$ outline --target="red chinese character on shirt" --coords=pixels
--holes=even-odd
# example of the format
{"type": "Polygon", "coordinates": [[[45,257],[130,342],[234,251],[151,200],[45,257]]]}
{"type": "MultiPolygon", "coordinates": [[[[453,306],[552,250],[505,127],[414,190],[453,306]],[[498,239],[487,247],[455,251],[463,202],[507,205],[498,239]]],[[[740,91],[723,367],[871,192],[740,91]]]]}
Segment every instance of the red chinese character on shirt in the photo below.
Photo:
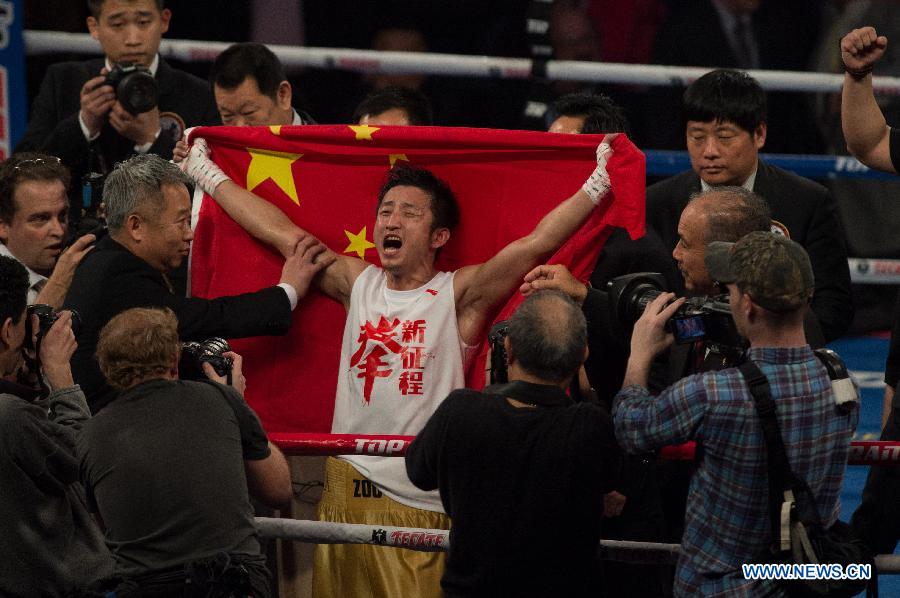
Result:
{"type": "Polygon", "coordinates": [[[390,376],[393,372],[388,363],[380,359],[390,353],[399,353],[404,349],[394,337],[400,324],[399,318],[389,322],[385,317],[381,316],[377,326],[367,321],[360,329],[360,334],[357,340],[360,345],[359,349],[351,356],[350,367],[356,367],[361,371],[357,374],[357,378],[364,378],[364,400],[366,404],[370,403],[371,394],[375,378],[390,376]],[[369,341],[380,343],[376,345],[363,357],[369,341]]]}
{"type": "Polygon", "coordinates": [[[390,368],[382,370],[381,368],[389,365],[381,360],[383,356],[387,355],[387,351],[381,346],[375,346],[366,356],[364,360],[360,365],[355,366],[362,371],[356,375],[359,378],[365,378],[364,385],[364,402],[369,405],[373,384],[376,377],[387,377],[394,371],[390,368]]]}
{"type": "Polygon", "coordinates": [[[408,320],[403,322],[402,329],[402,337],[401,342],[406,343],[414,342],[415,343],[423,343],[426,324],[426,320],[418,320],[412,321],[408,320]]]}
{"type": "Polygon", "coordinates": [[[402,395],[423,395],[423,371],[405,371],[400,374],[399,387],[402,395]]]}
{"type": "Polygon", "coordinates": [[[425,354],[424,351],[426,347],[420,346],[405,346],[401,354],[402,364],[402,369],[406,370],[413,369],[423,369],[422,360],[425,354]]]}
{"type": "Polygon", "coordinates": [[[361,360],[368,341],[371,340],[383,344],[386,349],[393,353],[398,353],[402,350],[402,346],[394,338],[395,332],[400,323],[399,318],[390,323],[384,316],[381,316],[377,326],[367,321],[364,326],[360,326],[360,334],[357,340],[360,345],[358,351],[351,356],[350,365],[354,366],[361,360]]]}

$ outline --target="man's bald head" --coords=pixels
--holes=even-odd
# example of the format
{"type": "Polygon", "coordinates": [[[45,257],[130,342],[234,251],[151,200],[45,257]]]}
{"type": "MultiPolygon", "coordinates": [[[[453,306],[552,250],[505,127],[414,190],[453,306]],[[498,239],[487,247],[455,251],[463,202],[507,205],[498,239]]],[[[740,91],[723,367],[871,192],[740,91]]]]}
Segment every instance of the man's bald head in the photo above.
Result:
{"type": "Polygon", "coordinates": [[[510,362],[516,362],[523,371],[548,383],[561,383],[573,376],[586,357],[585,351],[587,339],[586,322],[580,307],[561,291],[544,290],[533,294],[525,299],[510,319],[508,333],[510,362]]]}

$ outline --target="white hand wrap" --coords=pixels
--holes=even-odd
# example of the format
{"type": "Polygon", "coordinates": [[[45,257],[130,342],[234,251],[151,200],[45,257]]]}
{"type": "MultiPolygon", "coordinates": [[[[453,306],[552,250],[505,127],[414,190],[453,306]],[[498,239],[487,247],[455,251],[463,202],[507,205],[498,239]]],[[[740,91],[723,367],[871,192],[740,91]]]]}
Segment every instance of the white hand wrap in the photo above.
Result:
{"type": "Polygon", "coordinates": [[[193,144],[186,157],[180,164],[181,170],[191,178],[206,193],[211,196],[220,183],[231,180],[209,157],[209,150],[206,140],[199,138],[194,140],[193,144]]]}
{"type": "Polygon", "coordinates": [[[597,160],[597,166],[589,178],[583,185],[582,189],[590,198],[594,205],[598,205],[600,201],[608,192],[611,186],[609,176],[606,170],[606,164],[613,151],[609,144],[604,140],[598,147],[596,152],[597,160]]]}

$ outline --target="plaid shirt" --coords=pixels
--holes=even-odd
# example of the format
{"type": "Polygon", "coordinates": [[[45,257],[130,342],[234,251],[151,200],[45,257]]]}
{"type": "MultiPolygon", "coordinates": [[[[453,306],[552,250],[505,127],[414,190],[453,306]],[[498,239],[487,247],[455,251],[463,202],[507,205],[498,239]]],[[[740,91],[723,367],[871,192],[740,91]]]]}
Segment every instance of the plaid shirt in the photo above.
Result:
{"type": "MultiPolygon", "coordinates": [[[[627,452],[643,452],[692,440],[702,443],[702,458],[691,481],[682,548],[675,585],[676,596],[759,596],[773,591],[772,582],[750,582],[744,579],[740,565],[757,559],[772,537],[768,509],[768,482],[765,440],[751,394],[739,370],[734,368],[688,376],[653,398],[647,389],[633,385],[621,389],[612,405],[617,438],[627,452]]],[[[788,459],[795,474],[806,480],[816,497],[818,509],[826,526],[836,521],[840,508],[839,494],[848,457],[849,445],[859,417],[857,408],[843,415],[836,408],[828,374],[808,346],[787,349],[751,348],[748,355],[768,378],[788,459]]]]}

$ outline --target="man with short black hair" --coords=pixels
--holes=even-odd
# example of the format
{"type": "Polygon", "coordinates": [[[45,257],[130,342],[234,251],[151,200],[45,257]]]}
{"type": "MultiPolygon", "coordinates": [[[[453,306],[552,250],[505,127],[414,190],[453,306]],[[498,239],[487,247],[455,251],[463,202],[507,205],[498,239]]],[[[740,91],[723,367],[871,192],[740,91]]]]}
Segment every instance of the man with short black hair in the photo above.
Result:
{"type": "MultiPolygon", "coordinates": [[[[737,367],[690,376],[652,397],[647,385],[651,361],[674,341],[665,324],[685,301],[665,292],[650,303],[634,327],[625,382],[613,405],[617,439],[626,451],[638,453],[695,440],[703,451],[691,480],[685,528],[675,584],[675,596],[742,595],[780,595],[772,580],[756,581],[745,579],[740,566],[760,557],[772,541],[765,437],[751,392],[737,367]]],[[[751,345],[746,358],[755,363],[767,378],[777,408],[776,415],[791,469],[810,486],[824,527],[831,527],[840,512],[840,489],[859,410],[839,411],[827,372],[805,340],[803,319],[814,288],[814,277],[808,256],[799,244],[774,233],[761,231],[748,234],[735,243],[713,242],[706,247],[705,262],[711,279],[728,286],[730,308],[737,330],[751,345]]]]}
{"type": "Polygon", "coordinates": [[[137,586],[139,596],[182,596],[188,583],[201,596],[216,588],[221,596],[268,597],[268,577],[248,496],[252,496],[275,508],[286,504],[293,494],[285,456],[269,441],[256,415],[243,400],[245,385],[241,356],[230,351],[222,354],[232,360],[232,387],[205,362],[202,369],[211,382],[177,380],[181,346],[176,315],[167,308],[132,308],[117,314],[103,327],[97,347],[99,365],[108,382],[121,392],[113,402],[86,424],[77,444],[88,503],[106,527],[106,541],[116,561],[114,586],[102,589],[124,597],[137,586]]]}
{"type": "Polygon", "coordinates": [[[190,181],[176,166],[155,155],[144,155],[122,162],[106,180],[103,198],[106,205],[109,235],[101,239],[77,269],[65,305],[77,310],[82,315],[82,325],[78,335],[79,346],[72,360],[75,377],[84,388],[94,414],[111,400],[115,393],[104,381],[94,355],[100,330],[114,315],[131,307],[169,307],[178,316],[181,339],[201,341],[214,336],[229,338],[285,334],[289,328],[293,310],[306,292],[315,273],[330,264],[331,260],[324,258],[312,262],[325,248],[310,236],[294,246],[296,250],[285,262],[278,284],[250,293],[213,299],[185,298],[174,293],[167,275],[180,266],[188,254],[193,235],[190,225],[191,207],[187,186],[190,181]]]}
{"type": "Polygon", "coordinates": [[[352,117],[353,122],[364,125],[429,126],[433,124],[432,109],[428,98],[419,90],[401,87],[391,86],[384,88],[377,88],[366,95],[356,108],[352,117]]]}
{"type": "Polygon", "coordinates": [[[292,89],[281,63],[275,54],[263,44],[247,42],[233,44],[216,57],[210,72],[209,81],[223,125],[242,126],[277,126],[315,124],[310,116],[292,108],[292,89]]]}
{"type": "Polygon", "coordinates": [[[556,99],[553,106],[554,119],[547,130],[552,133],[592,134],[612,132],[623,132],[628,134],[628,125],[623,112],[607,95],[579,92],[564,95],[556,99]]]}
{"type": "Polygon", "coordinates": [[[682,116],[692,169],[650,186],[647,190],[647,223],[658,233],[667,248],[674,248],[677,242],[677,229],[679,218],[692,194],[723,185],[744,187],[765,199],[771,208],[773,229],[800,243],[808,251],[816,276],[816,287],[812,305],[825,342],[836,339],[847,330],[853,315],[849,269],[843,231],[838,219],[834,200],[828,190],[814,182],[766,163],[757,157],[765,143],[767,131],[767,109],[765,93],[753,78],[740,71],[719,69],[701,77],[685,90],[682,105],[682,116]]]}
{"type": "Polygon", "coordinates": [[[68,224],[69,204],[66,194],[69,184],[69,173],[58,157],[32,152],[19,152],[0,164],[0,254],[14,258],[26,267],[29,277],[28,304],[41,303],[57,308],[61,307],[76,266],[90,249],[90,245],[95,239],[94,235],[84,235],[67,250],[63,250],[68,224]]]}
{"type": "Polygon", "coordinates": [[[424,490],[439,489],[442,503],[453,523],[446,569],[441,583],[445,596],[597,596],[597,582],[591,579],[600,531],[602,496],[614,487],[619,457],[608,412],[589,402],[575,403],[565,392],[587,354],[585,318],[576,304],[559,291],[541,291],[525,299],[509,321],[505,342],[510,383],[486,387],[483,392],[465,389],[453,391],[439,407],[410,446],[406,456],[407,471],[412,482],[424,490]]]}
{"type": "Polygon", "coordinates": [[[75,449],[76,436],[90,416],[84,395],[73,381],[69,363],[75,345],[70,312],[63,312],[41,340],[40,353],[44,379],[52,389],[48,397],[20,381],[28,373],[23,360],[23,347],[26,343],[26,296],[29,286],[29,276],[24,266],[11,258],[0,255],[0,555],[0,594],[7,596],[66,596],[110,572],[112,562],[99,531],[84,504],[75,449]]]}
{"type": "MultiPolygon", "coordinates": [[[[86,21],[91,36],[99,42],[105,57],[81,62],[64,62],[49,67],[33,104],[28,128],[16,150],[41,150],[59,157],[70,170],[79,192],[83,175],[92,170],[104,174],[110,173],[116,163],[136,154],[155,154],[170,160],[176,142],[188,126],[216,124],[218,120],[209,90],[201,79],[172,67],[158,54],[162,35],[168,30],[171,14],[162,0],[87,0],[90,14],[86,21]],[[134,115],[124,108],[113,87],[106,82],[106,76],[117,64],[130,63],[146,67],[155,78],[159,93],[157,107],[134,115]],[[93,163],[88,157],[94,152],[93,163]]],[[[72,192],[72,206],[77,205],[80,194],[72,192]]]]}

